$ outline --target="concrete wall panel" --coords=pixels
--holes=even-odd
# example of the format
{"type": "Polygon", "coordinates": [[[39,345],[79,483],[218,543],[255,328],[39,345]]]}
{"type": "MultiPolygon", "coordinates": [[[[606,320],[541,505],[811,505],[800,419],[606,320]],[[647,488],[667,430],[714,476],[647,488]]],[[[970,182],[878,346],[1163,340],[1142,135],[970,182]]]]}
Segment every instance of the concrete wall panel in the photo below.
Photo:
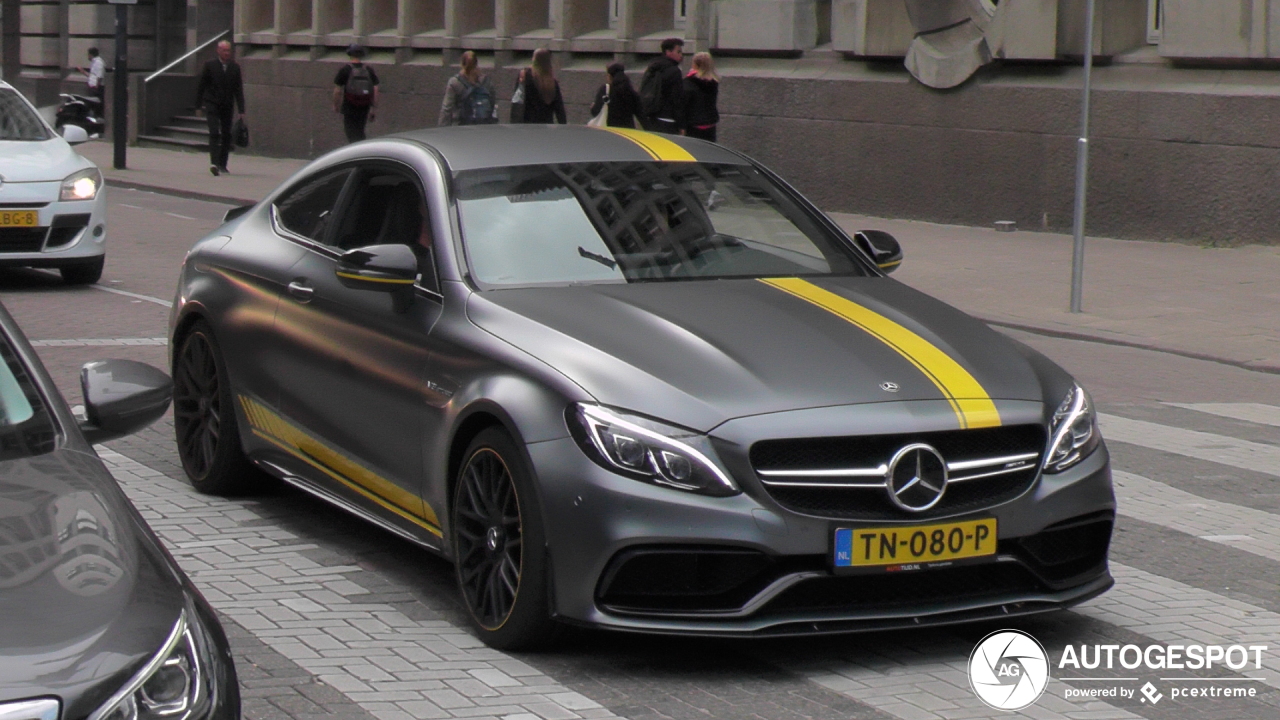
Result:
{"type": "Polygon", "coordinates": [[[20,8],[20,25],[22,33],[35,35],[42,34],[57,34],[59,30],[59,13],[60,7],[56,4],[51,5],[45,4],[24,4],[20,8]]]}

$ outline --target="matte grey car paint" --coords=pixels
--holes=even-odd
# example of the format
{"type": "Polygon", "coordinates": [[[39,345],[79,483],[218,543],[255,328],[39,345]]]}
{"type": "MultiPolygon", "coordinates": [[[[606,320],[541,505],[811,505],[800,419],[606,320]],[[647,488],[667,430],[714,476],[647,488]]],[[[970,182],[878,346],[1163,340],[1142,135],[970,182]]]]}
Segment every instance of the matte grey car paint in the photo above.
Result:
{"type": "MultiPolygon", "coordinates": [[[[487,126],[416,132],[347,146],[310,164],[265,201],[195,247],[184,266],[172,318],[173,348],[197,316],[212,322],[237,393],[255,398],[403,493],[416,493],[435,530],[391,510],[259,436],[238,406],[242,441],[249,455],[276,474],[448,556],[450,481],[476,417],[501,424],[525,448],[536,477],[554,580],[554,611],[560,619],[625,629],[714,633],[849,630],[857,613],[769,620],[624,617],[601,610],[593,597],[602,569],[617,550],[650,542],[733,545],[780,554],[827,555],[834,522],[784,510],[763,491],[745,456],[756,439],[954,429],[956,414],[904,359],[840,319],[753,280],[481,290],[468,276],[459,223],[449,192],[452,171],[536,163],[650,160],[639,145],[610,133],[581,128],[487,126]],[[388,295],[344,288],[331,276],[337,253],[275,227],[271,205],[285,190],[324,170],[364,159],[395,161],[412,168],[425,191],[432,224],[435,277],[425,278],[408,313],[394,314],[388,295]],[[709,434],[744,493],[728,498],[705,497],[638,482],[597,466],[570,437],[564,410],[573,402],[602,403],[709,434]],[[314,291],[307,301],[289,296],[286,285],[303,278],[314,291]],[[888,380],[902,387],[892,397],[880,388],[888,380]]],[[[1072,384],[1071,377],[1047,359],[950,307],[883,276],[864,258],[869,278],[816,278],[813,283],[853,299],[923,336],[956,360],[988,389],[1003,417],[1044,425],[1072,384]]],[[[978,515],[998,517],[1001,539],[1033,533],[1062,519],[1115,509],[1106,448],[1061,474],[1040,476],[1030,493],[978,515]]],[[[1084,585],[1051,595],[1002,599],[979,608],[915,608],[885,622],[947,622],[1065,606],[1104,591],[1112,582],[1106,572],[1084,585]]],[[[745,164],[749,161],[719,146],[672,137],[700,161],[745,164]]]]}

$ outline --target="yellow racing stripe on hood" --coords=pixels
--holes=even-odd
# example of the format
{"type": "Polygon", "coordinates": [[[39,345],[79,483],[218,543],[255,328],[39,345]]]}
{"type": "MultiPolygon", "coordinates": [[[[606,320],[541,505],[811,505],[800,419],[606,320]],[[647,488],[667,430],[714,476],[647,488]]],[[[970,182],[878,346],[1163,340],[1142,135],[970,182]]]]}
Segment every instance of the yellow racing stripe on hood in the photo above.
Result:
{"type": "Polygon", "coordinates": [[[768,278],[760,281],[808,302],[848,321],[876,338],[897,352],[923,373],[938,389],[951,405],[963,429],[1001,426],[1001,421],[997,408],[987,392],[977,380],[955,360],[924,338],[905,327],[865,307],[799,278],[768,278]]]}
{"type": "Polygon", "coordinates": [[[696,158],[686,150],[677,144],[659,134],[638,130],[623,128],[607,127],[602,129],[628,139],[641,147],[655,160],[670,162],[696,162],[696,158]]]}

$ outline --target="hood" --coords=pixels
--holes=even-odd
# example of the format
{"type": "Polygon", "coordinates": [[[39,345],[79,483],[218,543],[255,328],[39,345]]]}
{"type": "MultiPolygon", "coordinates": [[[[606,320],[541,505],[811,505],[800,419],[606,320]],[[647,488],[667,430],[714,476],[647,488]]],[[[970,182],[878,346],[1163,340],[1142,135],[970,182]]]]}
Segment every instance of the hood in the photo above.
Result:
{"type": "MultiPolygon", "coordinates": [[[[76,171],[93,166],[92,162],[81,156],[63,138],[55,137],[45,141],[0,141],[0,179],[5,183],[40,182],[60,181],[76,171]]],[[[4,190],[0,184],[0,194],[4,190]]]]}
{"type": "Polygon", "coordinates": [[[707,92],[718,86],[718,81],[713,79],[701,78],[694,73],[697,72],[692,70],[685,76],[685,80],[692,83],[697,86],[705,92],[707,92]]]}
{"type": "Polygon", "coordinates": [[[61,449],[41,456],[0,462],[0,619],[0,701],[51,695],[63,698],[63,717],[85,717],[115,692],[162,646],[178,617],[184,602],[180,578],[96,455],[61,449]]]}
{"type": "Polygon", "coordinates": [[[473,295],[468,307],[472,322],[559,370],[604,404],[631,410],[704,431],[734,417],[820,407],[916,400],[952,400],[960,428],[991,424],[1000,401],[1045,401],[1036,361],[1009,339],[960,311],[888,278],[829,278],[779,281],[731,280],[625,284],[498,290],[473,295]]]}

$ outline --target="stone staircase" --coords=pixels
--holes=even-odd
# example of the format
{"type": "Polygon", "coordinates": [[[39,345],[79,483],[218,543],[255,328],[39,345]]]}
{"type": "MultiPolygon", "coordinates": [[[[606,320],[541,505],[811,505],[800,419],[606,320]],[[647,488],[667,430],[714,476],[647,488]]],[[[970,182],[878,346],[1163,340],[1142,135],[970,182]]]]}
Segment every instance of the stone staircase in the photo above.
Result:
{"type": "Polygon", "coordinates": [[[208,123],[205,118],[196,115],[194,109],[189,108],[181,114],[171,116],[167,123],[153,127],[150,133],[138,136],[138,145],[195,151],[208,151],[209,145],[208,123]]]}

